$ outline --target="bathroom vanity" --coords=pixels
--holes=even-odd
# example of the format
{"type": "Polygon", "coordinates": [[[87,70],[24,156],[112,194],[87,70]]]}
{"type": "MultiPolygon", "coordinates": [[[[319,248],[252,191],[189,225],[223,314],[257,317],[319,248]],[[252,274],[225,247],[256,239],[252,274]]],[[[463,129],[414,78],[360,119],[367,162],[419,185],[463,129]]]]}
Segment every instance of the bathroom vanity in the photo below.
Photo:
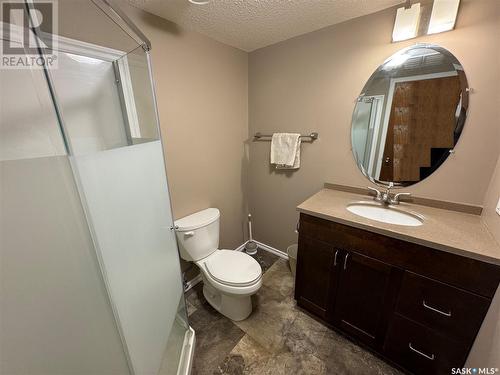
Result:
{"type": "Polygon", "coordinates": [[[479,207],[413,197],[414,204],[400,202],[401,198],[408,199],[410,195],[407,191],[394,192],[390,189],[405,188],[431,178],[434,172],[448,163],[459,162],[453,155],[466,122],[470,92],[464,68],[451,52],[438,45],[418,44],[401,50],[378,67],[366,83],[356,101],[351,124],[351,149],[359,171],[374,185],[368,188],[375,197],[367,197],[368,190],[338,186],[323,189],[298,207],[300,214],[295,296],[298,305],[320,319],[327,325],[343,333],[409,372],[420,374],[451,374],[453,368],[461,368],[465,362],[500,282],[500,247],[481,220],[479,207]]]}
{"type": "Polygon", "coordinates": [[[500,281],[500,249],[477,215],[417,205],[401,204],[399,209],[417,212],[424,218],[423,225],[415,227],[382,223],[355,215],[346,209],[351,202],[370,201],[369,196],[331,189],[324,189],[297,207],[300,213],[298,256],[295,292],[297,304],[330,326],[371,349],[388,360],[413,373],[420,374],[450,374],[451,369],[463,366],[500,281]]]}

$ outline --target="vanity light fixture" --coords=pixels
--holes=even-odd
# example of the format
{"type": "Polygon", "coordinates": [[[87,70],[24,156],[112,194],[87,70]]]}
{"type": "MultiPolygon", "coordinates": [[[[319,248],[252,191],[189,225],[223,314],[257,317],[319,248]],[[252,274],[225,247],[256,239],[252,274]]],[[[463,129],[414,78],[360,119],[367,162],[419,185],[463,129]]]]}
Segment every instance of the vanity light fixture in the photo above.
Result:
{"type": "Polygon", "coordinates": [[[392,37],[392,41],[395,42],[401,41],[413,38],[417,36],[420,16],[420,9],[421,11],[420,3],[416,3],[410,6],[410,1],[407,1],[407,6],[399,8],[397,10],[392,37]]]}
{"type": "Polygon", "coordinates": [[[433,34],[451,30],[454,28],[458,12],[460,0],[434,0],[431,16],[428,29],[427,34],[433,34]]]}

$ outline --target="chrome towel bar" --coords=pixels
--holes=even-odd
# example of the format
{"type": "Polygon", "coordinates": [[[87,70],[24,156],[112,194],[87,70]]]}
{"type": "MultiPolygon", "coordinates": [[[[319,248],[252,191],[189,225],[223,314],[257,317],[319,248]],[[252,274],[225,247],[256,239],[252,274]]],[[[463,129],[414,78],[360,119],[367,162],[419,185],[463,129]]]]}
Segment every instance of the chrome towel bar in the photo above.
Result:
{"type": "MultiPolygon", "coordinates": [[[[300,137],[303,138],[308,138],[312,141],[318,139],[319,135],[317,132],[312,132],[309,134],[301,134],[300,137]]],[[[255,140],[259,140],[263,138],[272,138],[272,134],[263,134],[259,132],[258,132],[254,134],[254,138],[255,140]]]]}

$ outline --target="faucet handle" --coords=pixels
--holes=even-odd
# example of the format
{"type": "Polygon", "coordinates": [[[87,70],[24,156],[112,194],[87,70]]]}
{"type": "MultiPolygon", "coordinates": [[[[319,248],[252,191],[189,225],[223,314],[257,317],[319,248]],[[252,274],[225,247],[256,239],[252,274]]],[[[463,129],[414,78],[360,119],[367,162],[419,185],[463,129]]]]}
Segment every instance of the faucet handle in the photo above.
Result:
{"type": "Polygon", "coordinates": [[[371,187],[367,187],[367,188],[369,191],[370,192],[374,192],[376,195],[374,199],[376,200],[380,200],[382,198],[382,194],[381,191],[375,188],[371,187]]]}
{"type": "Polygon", "coordinates": [[[387,185],[385,193],[388,194],[390,193],[391,189],[395,188],[394,187],[394,183],[393,182],[389,182],[389,184],[387,185]]]}
{"type": "Polygon", "coordinates": [[[411,197],[411,193],[401,192],[403,193],[399,193],[395,194],[393,198],[391,203],[394,204],[399,204],[400,200],[400,197],[411,197]]]}

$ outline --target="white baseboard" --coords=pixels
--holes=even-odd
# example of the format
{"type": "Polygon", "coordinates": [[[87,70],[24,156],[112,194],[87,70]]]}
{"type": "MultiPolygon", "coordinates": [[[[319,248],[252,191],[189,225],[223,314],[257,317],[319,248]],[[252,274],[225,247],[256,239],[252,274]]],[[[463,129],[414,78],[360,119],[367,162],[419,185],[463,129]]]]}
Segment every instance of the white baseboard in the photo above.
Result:
{"type": "MultiPolygon", "coordinates": [[[[258,246],[258,248],[269,252],[283,259],[288,260],[288,255],[284,252],[258,241],[254,240],[254,241],[258,246]]],[[[245,244],[249,241],[247,241],[235,249],[237,251],[243,251],[245,247],[245,244]]]]}
{"type": "Polygon", "coordinates": [[[288,254],[282,251],[270,246],[258,241],[255,241],[260,249],[267,251],[283,259],[287,260],[289,259],[288,254]]]}
{"type": "MultiPolygon", "coordinates": [[[[258,241],[253,240],[258,246],[258,248],[271,253],[283,259],[287,260],[289,259],[288,255],[284,252],[258,241]]],[[[201,273],[191,280],[190,280],[185,283],[185,288],[184,292],[188,291],[202,281],[202,276],[201,277],[201,273]]],[[[245,244],[249,241],[246,241],[242,244],[233,250],[237,251],[244,251],[245,244]]]]}
{"type": "Polygon", "coordinates": [[[237,251],[241,251],[240,252],[244,250],[245,246],[248,241],[245,241],[245,242],[233,250],[237,251]]]}

